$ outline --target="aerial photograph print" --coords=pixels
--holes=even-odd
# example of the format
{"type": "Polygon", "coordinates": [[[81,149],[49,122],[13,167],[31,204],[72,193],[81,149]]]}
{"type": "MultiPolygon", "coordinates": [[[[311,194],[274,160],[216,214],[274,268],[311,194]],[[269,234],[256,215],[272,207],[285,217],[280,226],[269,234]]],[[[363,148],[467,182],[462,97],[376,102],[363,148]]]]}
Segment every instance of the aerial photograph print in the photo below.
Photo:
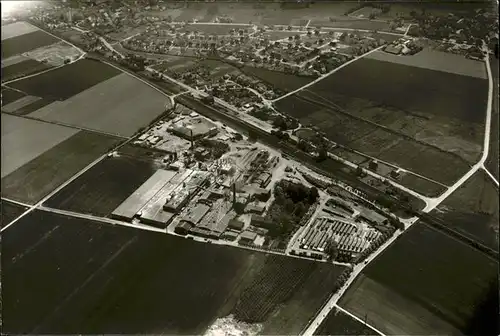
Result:
{"type": "Polygon", "coordinates": [[[499,197],[499,5],[496,0],[34,0],[1,0],[1,92],[0,331],[2,335],[370,336],[500,336],[499,197]]]}

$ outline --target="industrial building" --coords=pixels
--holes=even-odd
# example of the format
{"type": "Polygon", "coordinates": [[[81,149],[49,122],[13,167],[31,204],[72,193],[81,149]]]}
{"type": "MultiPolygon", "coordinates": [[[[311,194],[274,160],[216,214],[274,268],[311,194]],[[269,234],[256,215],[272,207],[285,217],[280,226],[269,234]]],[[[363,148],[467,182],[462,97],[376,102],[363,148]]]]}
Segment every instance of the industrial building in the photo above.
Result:
{"type": "Polygon", "coordinates": [[[183,120],[177,122],[172,126],[167,129],[174,134],[182,138],[189,140],[194,140],[202,138],[207,136],[211,136],[217,134],[218,130],[216,125],[210,121],[201,117],[188,120],[183,120]]]}
{"type": "Polygon", "coordinates": [[[165,186],[176,174],[176,172],[159,169],[118,207],[112,212],[112,217],[122,220],[131,221],[140,211],[153,196],[165,186]]]}
{"type": "Polygon", "coordinates": [[[241,234],[239,242],[241,244],[253,244],[254,242],[257,237],[257,233],[249,231],[245,231],[241,234]]]}
{"type": "Polygon", "coordinates": [[[113,211],[112,217],[131,222],[136,216],[144,223],[162,228],[165,228],[172,220],[176,213],[180,211],[208,180],[211,173],[203,171],[195,171],[187,169],[180,172],[164,170],[160,169],[128,198],[113,211]]]}
{"type": "Polygon", "coordinates": [[[267,229],[268,229],[275,225],[269,220],[262,216],[254,214],[251,215],[251,220],[250,224],[255,227],[267,229]]]}
{"type": "Polygon", "coordinates": [[[164,209],[164,204],[171,194],[178,186],[181,183],[194,172],[191,170],[187,170],[177,174],[157,192],[143,208],[140,215],[140,220],[145,223],[163,228],[170,223],[175,213],[164,209]]]}
{"type": "Polygon", "coordinates": [[[259,215],[262,215],[266,209],[266,203],[262,202],[254,202],[247,204],[247,206],[245,208],[245,212],[259,215]]]}
{"type": "Polygon", "coordinates": [[[205,215],[200,222],[196,226],[192,228],[190,232],[195,235],[215,239],[219,239],[227,228],[229,223],[235,216],[235,212],[229,212],[220,219],[220,212],[215,209],[214,210],[205,215]]]}

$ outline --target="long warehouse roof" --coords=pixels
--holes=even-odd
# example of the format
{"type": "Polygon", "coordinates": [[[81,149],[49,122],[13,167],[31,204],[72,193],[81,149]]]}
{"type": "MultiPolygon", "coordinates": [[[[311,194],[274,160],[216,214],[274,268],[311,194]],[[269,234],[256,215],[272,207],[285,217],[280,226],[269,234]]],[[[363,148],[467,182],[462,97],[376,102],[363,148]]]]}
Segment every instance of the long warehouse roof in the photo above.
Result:
{"type": "Polygon", "coordinates": [[[114,210],[112,214],[118,216],[126,218],[130,218],[134,217],[147,202],[176,175],[176,172],[159,169],[131,195],[114,210]]]}

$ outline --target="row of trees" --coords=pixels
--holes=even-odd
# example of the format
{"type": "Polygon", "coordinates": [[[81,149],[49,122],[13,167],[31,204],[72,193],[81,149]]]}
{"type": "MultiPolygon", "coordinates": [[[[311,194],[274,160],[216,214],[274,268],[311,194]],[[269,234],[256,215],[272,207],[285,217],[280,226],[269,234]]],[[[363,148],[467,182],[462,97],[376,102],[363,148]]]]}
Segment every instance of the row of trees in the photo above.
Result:
{"type": "Polygon", "coordinates": [[[366,249],[362,251],[356,260],[353,261],[356,263],[360,263],[364,261],[364,260],[381,246],[394,234],[395,230],[390,231],[383,234],[377,239],[372,242],[371,243],[366,249]]]}

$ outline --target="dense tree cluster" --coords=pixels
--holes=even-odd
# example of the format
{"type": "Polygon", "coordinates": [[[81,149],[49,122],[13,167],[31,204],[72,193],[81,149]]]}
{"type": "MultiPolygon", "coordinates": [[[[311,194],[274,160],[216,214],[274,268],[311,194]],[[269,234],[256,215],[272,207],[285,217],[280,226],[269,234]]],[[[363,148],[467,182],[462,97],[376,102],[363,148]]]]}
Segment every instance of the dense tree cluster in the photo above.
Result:
{"type": "Polygon", "coordinates": [[[301,184],[291,182],[282,180],[277,183],[274,189],[274,193],[275,199],[269,210],[267,217],[274,224],[269,233],[272,237],[285,236],[291,233],[308,211],[311,205],[315,203],[319,196],[317,188],[313,187],[309,188],[301,184]]]}

